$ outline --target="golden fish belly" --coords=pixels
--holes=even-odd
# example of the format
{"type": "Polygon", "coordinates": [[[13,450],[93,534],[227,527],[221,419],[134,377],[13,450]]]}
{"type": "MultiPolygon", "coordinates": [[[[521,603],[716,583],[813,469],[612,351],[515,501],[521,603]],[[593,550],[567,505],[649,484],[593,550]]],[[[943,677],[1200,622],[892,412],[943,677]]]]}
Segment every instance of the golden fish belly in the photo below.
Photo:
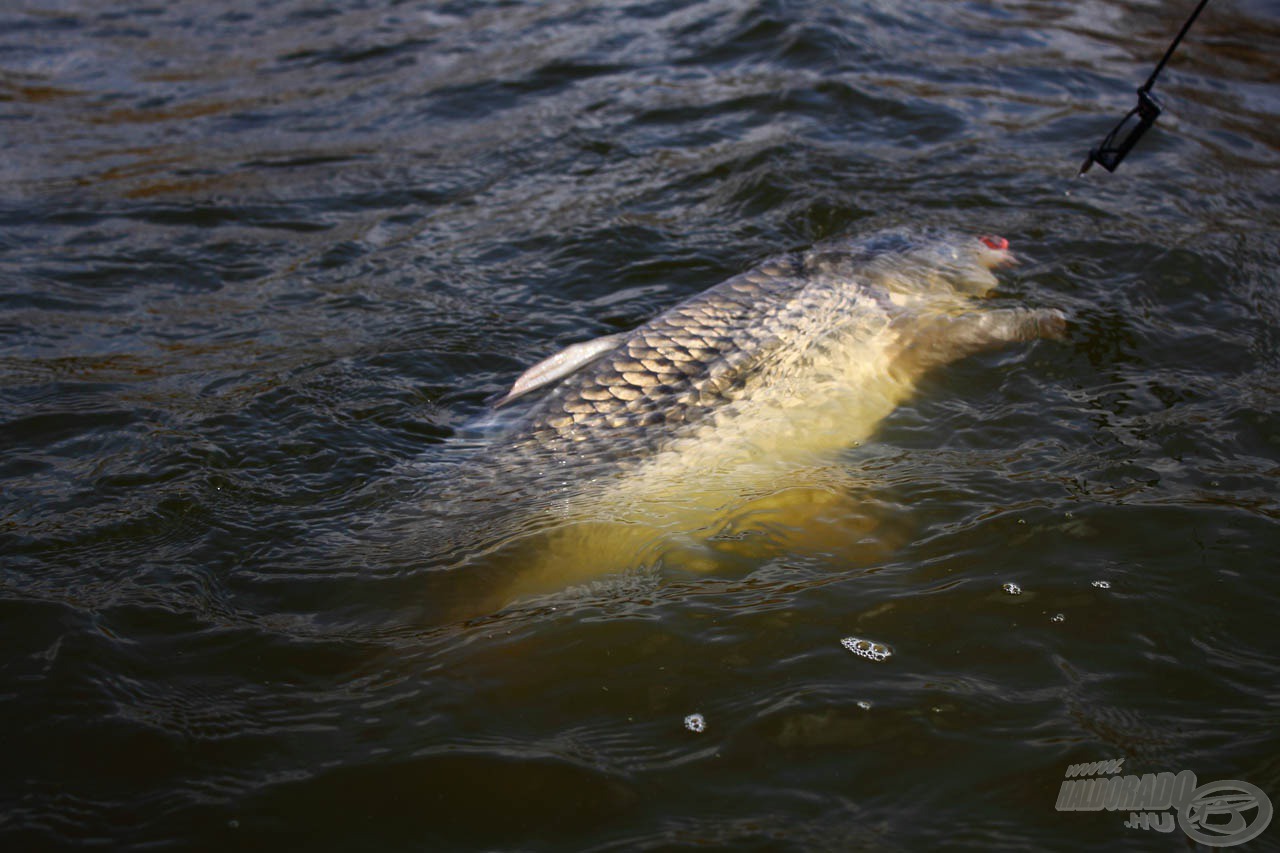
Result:
{"type": "Polygon", "coordinates": [[[707,571],[744,560],[757,560],[785,552],[848,550],[859,543],[863,557],[884,553],[881,547],[866,548],[873,512],[857,498],[858,479],[839,465],[838,452],[866,439],[913,389],[892,363],[893,338],[887,334],[855,350],[810,361],[803,372],[774,376],[749,387],[743,395],[678,434],[659,451],[585,485],[560,514],[554,526],[539,538],[509,595],[515,597],[562,588],[616,572],[661,564],[665,571],[707,571]]]}

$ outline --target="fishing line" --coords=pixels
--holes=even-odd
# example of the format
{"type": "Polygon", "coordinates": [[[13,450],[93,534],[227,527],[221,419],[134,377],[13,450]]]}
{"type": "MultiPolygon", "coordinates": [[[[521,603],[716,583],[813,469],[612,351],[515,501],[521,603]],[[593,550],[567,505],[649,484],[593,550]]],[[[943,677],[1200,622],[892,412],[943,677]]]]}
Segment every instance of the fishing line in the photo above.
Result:
{"type": "Polygon", "coordinates": [[[1115,170],[1146,131],[1150,128],[1161,113],[1161,108],[1150,92],[1158,76],[1189,29],[1209,0],[1201,0],[1174,39],[1154,70],[1144,84],[1137,90],[1138,105],[1123,117],[1119,123],[1110,131],[1100,144],[1090,151],[1079,172],[1080,176],[1084,175],[1096,161],[1110,172],[1115,170]],[[1116,141],[1127,126],[1131,127],[1120,143],[1116,141]],[[1130,121],[1136,118],[1136,125],[1130,121]]]}

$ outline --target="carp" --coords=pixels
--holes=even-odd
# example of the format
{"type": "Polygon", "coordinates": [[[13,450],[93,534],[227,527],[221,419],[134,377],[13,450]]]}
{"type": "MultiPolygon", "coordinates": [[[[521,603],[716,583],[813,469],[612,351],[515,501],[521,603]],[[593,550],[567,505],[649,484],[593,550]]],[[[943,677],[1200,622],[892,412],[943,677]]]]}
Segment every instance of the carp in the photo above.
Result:
{"type": "MultiPolygon", "coordinates": [[[[1055,308],[987,307],[981,302],[998,284],[994,271],[1013,260],[1005,238],[896,231],[829,241],[770,259],[674,306],[631,331],[573,345],[526,370],[498,405],[509,426],[470,461],[484,472],[486,502],[503,500],[516,507],[516,523],[505,523],[503,549],[519,544],[514,581],[505,598],[552,590],[625,569],[659,565],[684,571],[712,568],[738,553],[773,553],[803,546],[808,521],[818,514],[857,516],[852,478],[839,476],[839,452],[866,440],[932,369],[977,352],[1015,342],[1063,336],[1067,318],[1055,308]]],[[[475,470],[455,482],[453,497],[465,500],[479,488],[475,470]]]]}

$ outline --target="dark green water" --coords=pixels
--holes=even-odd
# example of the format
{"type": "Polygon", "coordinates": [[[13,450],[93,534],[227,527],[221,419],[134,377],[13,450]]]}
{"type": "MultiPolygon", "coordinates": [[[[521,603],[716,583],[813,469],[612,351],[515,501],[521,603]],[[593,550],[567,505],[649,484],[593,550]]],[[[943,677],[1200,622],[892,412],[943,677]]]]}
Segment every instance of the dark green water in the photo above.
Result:
{"type": "MultiPolygon", "coordinates": [[[[1068,764],[1124,757],[1126,773],[1193,770],[1201,782],[1244,779],[1280,802],[1280,578],[1280,239],[1280,13],[1263,0],[1214,0],[1157,85],[1168,112],[1116,175],[1073,176],[1083,155],[1123,113],[1192,4],[1097,2],[612,3],[102,3],[33,0],[0,10],[0,833],[5,849],[832,849],[1185,849],[1187,837],[1125,829],[1126,812],[1058,812],[1054,804],[1068,764]],[[413,553],[375,561],[342,546],[363,525],[444,490],[433,453],[530,363],[565,344],[631,326],[771,254],[837,234],[923,224],[1005,235],[1024,262],[1003,275],[1005,297],[1065,309],[1074,321],[1069,341],[1016,347],[947,367],[843,462],[907,535],[870,561],[809,555],[611,582],[461,623],[440,618],[432,601],[463,580],[413,553]],[[877,664],[840,646],[851,634],[890,645],[894,656],[877,664]]],[[[1280,849],[1277,825],[1242,849],[1280,849]]]]}

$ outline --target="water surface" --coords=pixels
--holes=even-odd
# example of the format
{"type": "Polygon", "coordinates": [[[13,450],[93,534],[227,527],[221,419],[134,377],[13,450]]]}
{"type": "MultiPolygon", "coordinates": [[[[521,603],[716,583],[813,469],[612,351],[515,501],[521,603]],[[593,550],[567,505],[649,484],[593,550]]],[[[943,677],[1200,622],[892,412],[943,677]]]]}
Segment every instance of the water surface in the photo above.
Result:
{"type": "MultiPolygon", "coordinates": [[[[1127,773],[1193,770],[1201,781],[1245,779],[1280,800],[1277,642],[1280,438],[1280,180],[1280,18],[1267,2],[1212,2],[1155,87],[1168,110],[1117,174],[1073,175],[1084,154],[1124,112],[1191,6],[1129,2],[623,2],[102,4],[37,0],[0,11],[0,731],[0,832],[7,848],[615,849],[1069,849],[1183,843],[1124,828],[1121,812],[1061,813],[1053,807],[1067,764],[1123,757],[1127,773]],[[772,254],[835,235],[922,224],[1005,235],[1024,262],[1003,275],[1002,299],[1067,310],[1072,336],[976,357],[939,372],[867,442],[840,459],[891,518],[895,544],[861,561],[842,549],[734,563],[707,575],[666,567],[456,622],[433,605],[467,586],[434,557],[345,547],[386,516],[441,487],[440,448],[529,364],[566,344],[630,327],[772,254]],[[849,635],[889,644],[892,658],[870,662],[841,648],[849,635]]],[[[1275,826],[1250,848],[1278,846],[1275,826]]]]}

